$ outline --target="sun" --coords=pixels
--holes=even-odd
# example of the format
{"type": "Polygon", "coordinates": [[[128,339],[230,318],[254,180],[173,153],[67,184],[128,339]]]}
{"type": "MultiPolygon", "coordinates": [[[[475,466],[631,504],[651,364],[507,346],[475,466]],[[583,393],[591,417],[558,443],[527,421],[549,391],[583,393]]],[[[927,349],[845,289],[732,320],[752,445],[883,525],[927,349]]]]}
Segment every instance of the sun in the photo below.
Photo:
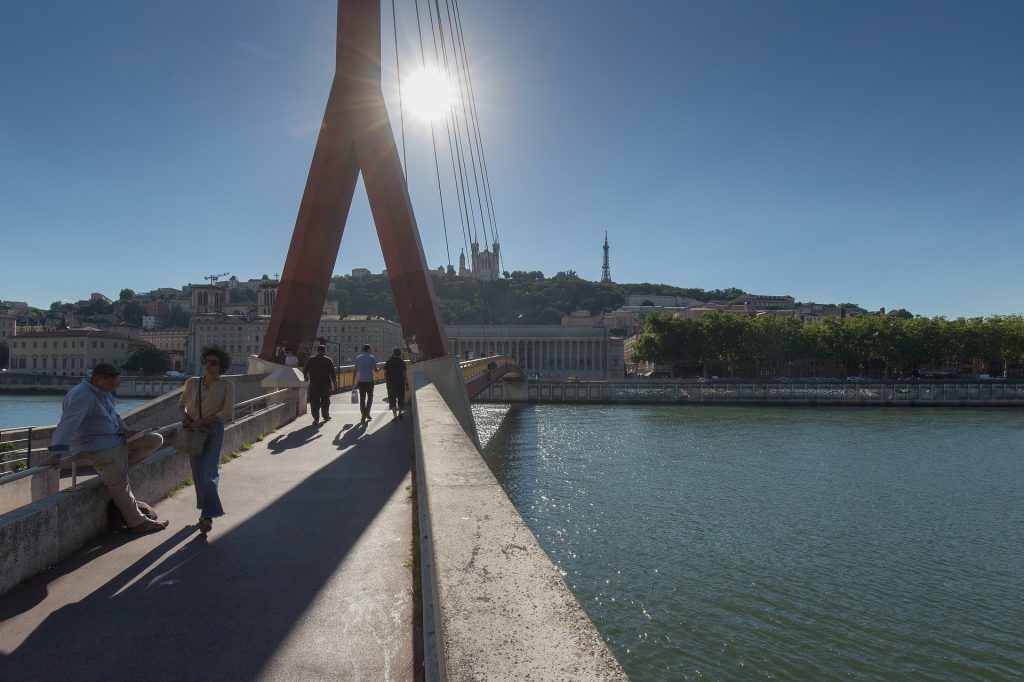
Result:
{"type": "Polygon", "coordinates": [[[414,116],[426,120],[433,120],[444,116],[452,104],[452,89],[448,81],[437,70],[422,70],[413,73],[409,78],[402,94],[406,107],[414,116]]]}

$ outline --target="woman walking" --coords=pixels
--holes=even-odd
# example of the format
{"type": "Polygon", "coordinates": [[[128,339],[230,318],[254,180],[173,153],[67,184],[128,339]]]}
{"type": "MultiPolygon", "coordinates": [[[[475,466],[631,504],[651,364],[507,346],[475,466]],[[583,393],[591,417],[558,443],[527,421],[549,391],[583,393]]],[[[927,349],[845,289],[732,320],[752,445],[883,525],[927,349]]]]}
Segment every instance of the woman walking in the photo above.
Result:
{"type": "Polygon", "coordinates": [[[225,423],[232,421],[235,400],[233,383],[220,377],[230,366],[230,356],[217,346],[206,346],[200,350],[205,376],[191,378],[185,384],[179,404],[183,427],[187,429],[205,428],[208,432],[201,454],[190,458],[194,484],[200,516],[198,524],[200,532],[205,535],[212,529],[212,518],[225,515],[218,492],[219,474],[218,470],[224,437],[225,423]]]}

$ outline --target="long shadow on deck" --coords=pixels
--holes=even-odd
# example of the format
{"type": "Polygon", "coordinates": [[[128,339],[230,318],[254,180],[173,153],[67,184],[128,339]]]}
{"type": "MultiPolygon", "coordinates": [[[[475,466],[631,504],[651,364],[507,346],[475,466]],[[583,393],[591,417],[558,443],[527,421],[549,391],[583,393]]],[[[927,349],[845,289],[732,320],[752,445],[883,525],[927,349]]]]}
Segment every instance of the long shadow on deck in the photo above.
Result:
{"type": "MultiPolygon", "coordinates": [[[[184,528],[85,599],[55,611],[12,653],[0,656],[0,680],[76,679],[197,680],[254,679],[265,665],[411,469],[407,430],[385,428],[356,440],[349,449],[242,524],[209,543],[197,536],[154,567],[153,562],[183,537],[184,528]]],[[[289,458],[274,457],[284,467],[289,458]]],[[[18,597],[13,591],[5,599],[18,597]]]]}

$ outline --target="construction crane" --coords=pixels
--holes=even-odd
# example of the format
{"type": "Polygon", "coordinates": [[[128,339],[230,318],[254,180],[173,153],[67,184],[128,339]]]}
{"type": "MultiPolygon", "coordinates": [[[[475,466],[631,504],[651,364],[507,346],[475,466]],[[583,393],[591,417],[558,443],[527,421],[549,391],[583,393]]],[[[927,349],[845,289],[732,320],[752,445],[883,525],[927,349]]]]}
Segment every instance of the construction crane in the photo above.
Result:
{"type": "Polygon", "coordinates": [[[204,277],[204,279],[209,280],[211,285],[215,285],[218,280],[222,277],[228,276],[231,274],[226,272],[225,273],[213,274],[204,277]]]}

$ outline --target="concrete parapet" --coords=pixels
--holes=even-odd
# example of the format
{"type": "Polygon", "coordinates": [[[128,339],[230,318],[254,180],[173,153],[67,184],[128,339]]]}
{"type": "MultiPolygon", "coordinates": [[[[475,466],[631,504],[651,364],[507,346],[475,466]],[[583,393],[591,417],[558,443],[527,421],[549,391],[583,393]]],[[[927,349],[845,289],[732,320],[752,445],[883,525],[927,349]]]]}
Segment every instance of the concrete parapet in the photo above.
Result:
{"type": "Polygon", "coordinates": [[[440,358],[418,362],[411,366],[410,371],[414,378],[418,375],[423,375],[433,384],[461,425],[476,446],[480,445],[462,373],[460,371],[458,358],[453,355],[440,358]]]}
{"type": "MultiPolygon", "coordinates": [[[[107,505],[109,495],[100,478],[96,477],[77,487],[42,499],[0,516],[0,595],[74,552],[107,528],[107,505]]],[[[166,446],[155,453],[131,471],[130,478],[133,491],[139,500],[155,503],[192,476],[188,456],[166,446]]],[[[224,453],[238,451],[244,444],[254,442],[260,434],[267,434],[294,419],[295,405],[287,401],[272,405],[267,409],[232,422],[225,430],[224,453]]]]}
{"type": "Polygon", "coordinates": [[[422,374],[414,374],[414,410],[417,463],[417,492],[420,510],[421,561],[424,568],[424,638],[428,680],[626,680],[625,673],[499,484],[436,387],[422,374]]]}

